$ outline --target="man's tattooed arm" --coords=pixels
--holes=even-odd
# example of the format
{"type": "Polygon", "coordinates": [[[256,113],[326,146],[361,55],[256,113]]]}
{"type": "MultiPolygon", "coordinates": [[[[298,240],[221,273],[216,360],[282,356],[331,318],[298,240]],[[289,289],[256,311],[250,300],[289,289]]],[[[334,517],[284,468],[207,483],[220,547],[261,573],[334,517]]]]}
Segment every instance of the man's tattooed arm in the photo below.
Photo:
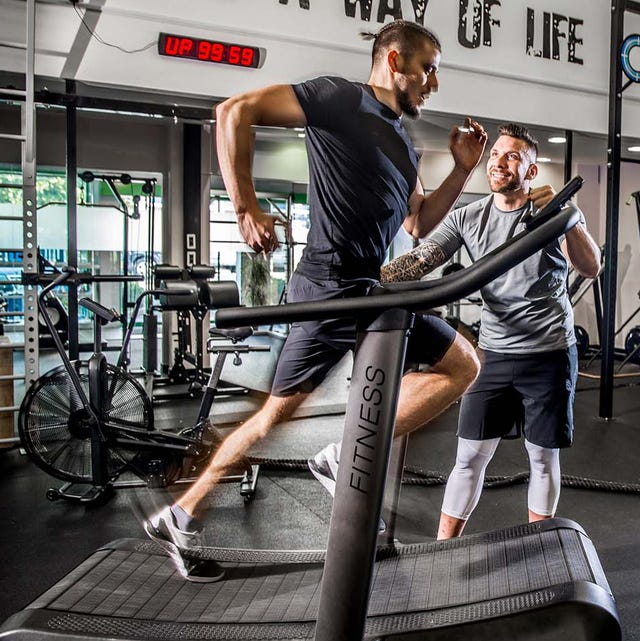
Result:
{"type": "Polygon", "coordinates": [[[445,253],[439,245],[430,241],[426,241],[409,252],[400,256],[381,268],[381,276],[380,280],[382,283],[404,281],[417,280],[437,267],[445,263],[448,258],[445,253]]]}

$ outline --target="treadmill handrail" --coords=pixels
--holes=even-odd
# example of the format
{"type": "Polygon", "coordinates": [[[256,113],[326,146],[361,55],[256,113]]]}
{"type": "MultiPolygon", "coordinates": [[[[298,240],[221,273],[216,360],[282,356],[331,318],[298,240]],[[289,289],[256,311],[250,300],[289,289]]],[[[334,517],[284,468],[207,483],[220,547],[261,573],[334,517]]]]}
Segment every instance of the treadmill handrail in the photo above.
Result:
{"type": "Polygon", "coordinates": [[[226,327],[295,322],[335,318],[357,318],[392,308],[401,308],[414,311],[436,307],[467,296],[485,285],[571,229],[581,219],[577,208],[570,207],[562,211],[554,217],[531,231],[523,231],[495,250],[486,255],[467,268],[436,280],[384,284],[375,290],[382,295],[319,301],[314,301],[267,306],[226,308],[217,311],[215,318],[217,327],[226,327]]]}
{"type": "Polygon", "coordinates": [[[311,301],[271,306],[224,308],[216,313],[215,320],[218,327],[225,327],[296,322],[336,318],[359,318],[389,309],[395,308],[417,311],[439,306],[467,296],[541,249],[554,239],[564,234],[579,222],[581,216],[575,205],[561,209],[581,187],[583,183],[582,176],[575,176],[534,216],[527,221],[526,229],[467,268],[434,281],[414,281],[376,286],[372,294],[383,294],[333,300],[311,301]]]}

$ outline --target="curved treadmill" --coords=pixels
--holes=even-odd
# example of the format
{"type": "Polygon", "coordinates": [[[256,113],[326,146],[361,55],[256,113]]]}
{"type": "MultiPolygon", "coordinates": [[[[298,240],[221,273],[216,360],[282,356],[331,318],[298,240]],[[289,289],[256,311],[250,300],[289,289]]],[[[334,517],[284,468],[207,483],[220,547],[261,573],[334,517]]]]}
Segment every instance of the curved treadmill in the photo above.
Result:
{"type": "Polygon", "coordinates": [[[621,634],[615,603],[592,542],[578,524],[559,518],[446,541],[421,544],[377,546],[377,532],[406,343],[414,311],[440,305],[474,291],[571,228],[579,218],[574,209],[560,207],[582,184],[577,177],[519,235],[469,268],[436,281],[380,287],[371,297],[337,301],[219,310],[216,321],[219,326],[257,324],[352,315],[358,320],[359,336],[346,414],[342,453],[326,551],[264,551],[200,548],[193,555],[220,561],[226,568],[225,578],[216,584],[185,583],[163,552],[149,541],[123,539],[104,546],[21,612],[8,619],[0,629],[0,638],[18,641],[91,640],[282,640],[355,641],[359,639],[535,641],[620,640],[621,634]]]}

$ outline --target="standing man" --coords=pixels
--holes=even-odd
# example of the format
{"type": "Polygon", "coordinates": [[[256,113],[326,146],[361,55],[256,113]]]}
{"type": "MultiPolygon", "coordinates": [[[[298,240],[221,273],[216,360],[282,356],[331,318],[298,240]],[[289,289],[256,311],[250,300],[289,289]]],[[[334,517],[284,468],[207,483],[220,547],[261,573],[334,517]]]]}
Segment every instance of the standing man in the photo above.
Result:
{"type": "MultiPolygon", "coordinates": [[[[423,237],[443,219],[455,202],[484,151],[487,136],[480,125],[467,119],[465,132],[456,127],[449,136],[454,168],[437,190],[425,196],[418,178],[418,156],[402,124],[402,116],[418,117],[424,101],[437,90],[441,45],[433,32],[413,22],[398,20],[383,27],[373,38],[372,66],[367,85],[335,77],[324,77],[299,84],[272,86],[231,98],[216,108],[218,157],[227,192],[236,209],[241,235],[254,251],[267,253],[278,247],[273,218],[260,209],[251,178],[252,125],[305,127],[310,171],[310,228],[307,246],[288,287],[288,302],[363,296],[378,280],[388,246],[401,226],[416,238],[423,237]]],[[[224,475],[253,444],[290,415],[347,351],[355,347],[355,323],[350,319],[294,323],[281,353],[271,392],[263,407],[225,439],[198,480],[173,506],[167,507],[144,524],[149,535],[170,553],[183,576],[194,581],[215,580],[209,569],[204,577],[200,566],[182,557],[181,549],[202,545],[202,526],[194,519],[199,505],[224,475]]],[[[418,318],[408,345],[408,362],[433,364],[431,373],[410,373],[403,377],[397,419],[398,432],[407,432],[427,422],[458,398],[477,376],[478,364],[473,348],[437,317],[418,318]]]]}
{"type": "MultiPolygon", "coordinates": [[[[456,462],[447,482],[438,531],[438,540],[460,535],[481,494],[485,471],[501,439],[518,436],[523,432],[530,465],[528,496],[528,516],[530,522],[553,517],[560,494],[559,449],[571,446],[573,435],[573,406],[577,373],[577,352],[572,308],[566,290],[568,263],[586,278],[595,278],[600,268],[600,250],[588,231],[583,216],[581,222],[559,239],[481,289],[483,302],[478,352],[482,365],[480,375],[463,397],[460,408],[456,462]]],[[[523,230],[523,220],[554,197],[550,186],[531,189],[530,184],[537,174],[537,142],[525,128],[516,124],[500,126],[487,163],[487,174],[491,195],[451,213],[422,245],[382,268],[382,281],[416,279],[447,261],[462,245],[473,262],[523,230]]]]}

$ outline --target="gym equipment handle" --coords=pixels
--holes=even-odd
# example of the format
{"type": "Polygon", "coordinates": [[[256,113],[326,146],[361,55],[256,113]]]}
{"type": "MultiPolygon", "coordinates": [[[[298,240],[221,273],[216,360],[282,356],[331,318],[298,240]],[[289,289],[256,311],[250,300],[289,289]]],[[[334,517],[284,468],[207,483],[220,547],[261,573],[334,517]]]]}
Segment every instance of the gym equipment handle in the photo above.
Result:
{"type": "Polygon", "coordinates": [[[584,182],[583,178],[578,175],[571,179],[551,201],[538,213],[529,218],[526,225],[528,230],[534,229],[542,224],[557,214],[564,205],[582,186],[584,182]]]}

